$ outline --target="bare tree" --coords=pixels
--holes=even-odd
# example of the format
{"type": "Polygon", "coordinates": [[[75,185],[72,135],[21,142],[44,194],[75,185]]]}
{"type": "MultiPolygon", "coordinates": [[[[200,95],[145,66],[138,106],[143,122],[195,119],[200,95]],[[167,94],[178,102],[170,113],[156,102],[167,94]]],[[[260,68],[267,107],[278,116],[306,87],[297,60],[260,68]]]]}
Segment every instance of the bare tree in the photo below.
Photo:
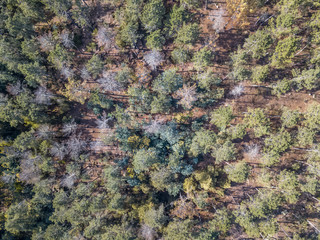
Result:
{"type": "Polygon", "coordinates": [[[33,184],[39,181],[40,180],[41,172],[39,168],[38,168],[40,157],[37,156],[35,157],[34,158],[30,152],[28,152],[23,155],[23,157],[20,163],[20,172],[19,176],[20,180],[30,184],[33,184]]]}
{"type": "Polygon", "coordinates": [[[196,85],[191,85],[193,86],[187,85],[183,85],[183,88],[180,88],[176,93],[179,98],[181,98],[182,99],[178,102],[189,110],[192,106],[193,102],[197,101],[198,97],[197,99],[196,85]]]}
{"type": "Polygon", "coordinates": [[[139,231],[142,238],[146,240],[152,240],[156,239],[157,235],[157,233],[154,229],[150,227],[146,224],[143,224],[140,229],[140,231],[139,231]]]}
{"type": "Polygon", "coordinates": [[[52,99],[54,95],[45,87],[40,86],[35,92],[35,99],[34,99],[37,104],[51,105],[51,100],[52,99]]]}
{"type": "Polygon", "coordinates": [[[257,158],[258,158],[258,157],[260,153],[260,149],[259,145],[255,144],[252,144],[254,145],[247,146],[246,151],[247,154],[250,159],[253,160],[257,158]]]}
{"type": "Polygon", "coordinates": [[[54,134],[55,133],[52,128],[52,127],[47,124],[44,124],[42,125],[37,129],[36,134],[38,138],[47,139],[51,138],[54,134]]]}
{"type": "Polygon", "coordinates": [[[154,50],[144,55],[144,59],[147,64],[154,70],[164,61],[163,53],[162,55],[159,51],[157,51],[154,50]]]}
{"type": "Polygon", "coordinates": [[[51,33],[50,33],[39,37],[38,40],[42,49],[45,51],[52,51],[54,48],[54,43],[53,38],[51,33]]]}
{"type": "Polygon", "coordinates": [[[71,136],[70,137],[66,143],[69,154],[71,158],[76,159],[78,158],[80,154],[86,150],[87,142],[81,139],[81,135],[75,135],[75,134],[71,136]]]}
{"type": "Polygon", "coordinates": [[[62,43],[66,48],[70,48],[74,45],[73,42],[72,38],[73,38],[71,34],[67,31],[63,31],[60,35],[60,39],[62,43]]]}
{"type": "Polygon", "coordinates": [[[74,71],[69,67],[65,65],[63,65],[60,72],[61,72],[61,76],[62,75],[67,79],[72,78],[74,75],[74,71]]]}
{"type": "Polygon", "coordinates": [[[1,176],[1,181],[3,181],[5,183],[9,184],[14,182],[15,176],[14,174],[3,173],[3,176],[1,176]]]}
{"type": "Polygon", "coordinates": [[[56,142],[55,142],[51,148],[50,152],[52,156],[53,156],[59,159],[60,160],[64,159],[65,155],[66,157],[67,151],[66,146],[63,144],[62,143],[60,144],[56,142]]]}
{"type": "Polygon", "coordinates": [[[99,47],[104,47],[105,50],[112,48],[114,40],[114,35],[111,29],[107,29],[104,27],[100,27],[98,30],[96,38],[97,42],[99,47]]]}
{"type": "Polygon", "coordinates": [[[96,120],[97,127],[100,129],[107,129],[111,127],[108,125],[111,120],[113,119],[111,118],[107,118],[107,116],[105,112],[103,112],[101,117],[96,120]]]}
{"type": "Polygon", "coordinates": [[[77,125],[74,121],[74,119],[73,119],[68,123],[63,124],[62,129],[63,130],[61,130],[64,136],[68,136],[75,133],[77,129],[77,125]]]}
{"type": "Polygon", "coordinates": [[[238,97],[242,95],[244,91],[244,86],[241,84],[240,84],[236,86],[231,90],[230,94],[234,96],[234,97],[238,97]]]}
{"type": "Polygon", "coordinates": [[[62,187],[66,187],[70,189],[71,188],[74,186],[75,182],[77,179],[77,178],[76,174],[72,173],[73,174],[69,174],[64,177],[61,181],[60,183],[62,187]]]}
{"type": "Polygon", "coordinates": [[[226,13],[224,8],[219,8],[219,10],[215,11],[215,15],[217,16],[211,16],[210,19],[214,22],[212,26],[214,30],[218,33],[223,31],[225,26],[226,26],[227,22],[225,17],[223,16],[227,14],[226,13]]]}
{"type": "Polygon", "coordinates": [[[152,134],[156,134],[160,132],[162,125],[162,123],[158,120],[152,120],[151,123],[145,126],[144,127],[145,131],[148,133],[152,134]]]}
{"type": "Polygon", "coordinates": [[[10,84],[6,87],[7,91],[8,92],[12,95],[16,96],[17,95],[18,95],[24,91],[24,88],[21,82],[19,81],[14,84],[10,84]]]}
{"type": "Polygon", "coordinates": [[[80,70],[81,78],[84,80],[89,80],[91,77],[89,72],[85,66],[81,69],[81,72],[80,70]]]}
{"type": "Polygon", "coordinates": [[[114,72],[107,71],[103,72],[103,78],[98,79],[97,81],[100,85],[105,91],[122,91],[123,89],[122,85],[117,81],[116,82],[115,76],[116,78],[116,73],[114,72]]]}

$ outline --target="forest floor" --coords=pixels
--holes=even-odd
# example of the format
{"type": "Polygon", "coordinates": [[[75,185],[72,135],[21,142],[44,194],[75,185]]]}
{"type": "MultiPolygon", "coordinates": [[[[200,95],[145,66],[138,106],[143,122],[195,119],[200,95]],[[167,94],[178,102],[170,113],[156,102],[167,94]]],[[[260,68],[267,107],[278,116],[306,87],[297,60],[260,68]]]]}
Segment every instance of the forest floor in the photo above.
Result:
{"type": "MultiPolygon", "coordinates": [[[[236,98],[232,97],[229,92],[236,84],[233,80],[229,79],[228,75],[230,67],[230,54],[237,49],[238,45],[242,45],[250,30],[255,30],[259,27],[256,25],[257,17],[253,15],[250,19],[250,25],[243,29],[238,29],[233,26],[232,18],[227,13],[224,1],[209,1],[208,8],[201,10],[199,19],[203,31],[202,38],[206,46],[215,51],[215,59],[212,68],[223,80],[223,86],[225,89],[225,98],[208,110],[210,111],[222,105],[228,105],[232,106],[236,116],[235,123],[241,121],[243,114],[249,108],[264,107],[268,112],[276,117],[283,106],[302,112],[313,102],[320,102],[320,90],[313,95],[306,92],[292,92],[279,98],[270,94],[270,89],[264,87],[252,86],[250,82],[244,82],[243,84],[245,91],[240,97],[236,98]],[[221,29],[217,35],[216,31],[217,27],[221,29]],[[219,17],[219,21],[213,21],[219,17]]],[[[113,146],[98,145],[102,140],[103,135],[111,134],[114,130],[113,128],[101,130],[96,127],[97,116],[90,110],[85,107],[81,108],[82,117],[77,119],[80,123],[80,127],[83,131],[83,137],[92,143],[97,141],[97,145],[92,144],[89,165],[91,179],[95,179],[100,176],[103,163],[99,161],[102,153],[108,152],[115,156],[123,154],[115,145],[113,146]]],[[[221,204],[226,206],[231,209],[235,209],[241,201],[249,198],[259,191],[259,184],[254,180],[260,173],[261,165],[258,159],[250,159],[245,153],[246,146],[257,143],[257,140],[248,138],[241,146],[238,144],[239,153],[238,156],[244,159],[251,167],[250,178],[245,183],[239,184],[233,184],[223,192],[226,194],[222,197],[215,198],[215,204],[221,204]]],[[[142,66],[145,71],[146,66],[142,58],[145,49],[133,49],[133,55],[139,56],[132,61],[130,67],[137,69],[137,66],[142,66]]],[[[186,64],[178,67],[182,74],[188,76],[193,70],[191,65],[186,64]]],[[[280,238],[285,237],[286,232],[290,232],[290,229],[282,229],[281,225],[281,221],[285,221],[286,215],[282,219],[278,219],[282,232],[276,237],[280,238]]],[[[232,229],[233,232],[232,237],[237,236],[237,239],[244,239],[247,235],[241,235],[239,229],[232,229]]],[[[209,112],[206,112],[195,109],[193,116],[199,117],[209,112]]],[[[205,166],[213,162],[213,159],[208,158],[198,166],[205,166]]],[[[172,50],[172,46],[168,45],[164,51],[167,57],[172,50]]],[[[194,46],[194,51],[204,46],[203,43],[194,46]]],[[[140,70],[136,70],[136,74],[141,75],[144,71],[140,70]]],[[[108,21],[112,21],[110,14],[106,14],[108,21]]],[[[299,153],[289,153],[293,155],[289,158],[294,160],[294,155],[299,153]]],[[[167,60],[165,67],[170,68],[171,67],[167,60]]],[[[124,96],[121,101],[127,102],[124,96]]],[[[90,88],[96,85],[93,82],[90,88]]],[[[206,218],[204,212],[202,217],[206,218]]],[[[287,224],[286,227],[291,226],[287,224]]],[[[138,116],[143,117],[141,114],[138,116]]]]}

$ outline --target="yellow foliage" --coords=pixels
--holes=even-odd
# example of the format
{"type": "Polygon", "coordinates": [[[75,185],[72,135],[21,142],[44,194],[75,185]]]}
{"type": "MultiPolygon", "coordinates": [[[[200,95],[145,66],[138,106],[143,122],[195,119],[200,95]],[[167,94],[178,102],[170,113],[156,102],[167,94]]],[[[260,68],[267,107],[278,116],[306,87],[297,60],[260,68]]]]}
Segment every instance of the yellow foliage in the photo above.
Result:
{"type": "Polygon", "coordinates": [[[138,147],[140,143],[140,137],[136,135],[132,135],[134,136],[130,136],[127,141],[128,141],[129,146],[134,149],[138,148],[138,147]]]}
{"type": "Polygon", "coordinates": [[[128,167],[127,170],[128,173],[131,178],[133,178],[135,176],[135,172],[134,172],[133,168],[128,167]]]}
{"type": "Polygon", "coordinates": [[[209,173],[210,172],[204,171],[200,172],[195,172],[195,178],[199,183],[202,189],[207,190],[207,191],[211,188],[213,187],[213,181],[209,173]]]}
{"type": "Polygon", "coordinates": [[[230,14],[239,27],[244,27],[248,25],[249,25],[248,16],[249,14],[254,12],[257,8],[257,4],[256,0],[226,0],[228,13],[230,14]]]}
{"type": "Polygon", "coordinates": [[[179,124],[184,124],[188,122],[188,121],[192,116],[192,112],[187,112],[183,113],[179,113],[174,116],[175,121],[179,124]]]}
{"type": "Polygon", "coordinates": [[[183,184],[183,188],[185,192],[190,193],[195,190],[196,190],[196,184],[193,178],[194,177],[188,177],[190,178],[186,178],[183,184]]]}
{"type": "Polygon", "coordinates": [[[76,81],[73,79],[68,79],[68,83],[65,84],[65,87],[63,91],[61,91],[62,94],[71,101],[75,101],[80,103],[83,104],[85,103],[86,99],[88,99],[90,96],[89,90],[85,88],[86,82],[81,83],[80,81],[76,81]]]}
{"type": "Polygon", "coordinates": [[[4,140],[0,140],[0,154],[2,154],[4,150],[4,147],[9,146],[12,144],[4,140]]]}
{"type": "Polygon", "coordinates": [[[31,121],[26,117],[23,117],[25,127],[26,126],[30,126],[35,129],[39,127],[39,124],[36,123],[31,121]]]}

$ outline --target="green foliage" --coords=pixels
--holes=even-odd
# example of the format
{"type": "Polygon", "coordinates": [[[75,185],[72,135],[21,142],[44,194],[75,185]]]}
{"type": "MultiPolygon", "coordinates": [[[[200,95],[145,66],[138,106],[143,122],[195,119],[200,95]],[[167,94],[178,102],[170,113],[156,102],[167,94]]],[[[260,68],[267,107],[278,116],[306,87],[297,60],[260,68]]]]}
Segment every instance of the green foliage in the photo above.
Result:
{"type": "Polygon", "coordinates": [[[270,70],[268,65],[260,66],[259,65],[254,68],[253,67],[252,74],[252,81],[255,83],[260,83],[265,82],[269,74],[270,70]]]}
{"type": "Polygon", "coordinates": [[[271,66],[278,68],[283,68],[292,62],[292,59],[298,48],[298,46],[300,39],[293,36],[289,36],[289,37],[279,41],[272,56],[271,66]]]}
{"type": "Polygon", "coordinates": [[[152,208],[151,208],[145,212],[144,217],[144,221],[149,227],[154,228],[161,228],[166,222],[168,218],[165,214],[163,205],[160,205],[158,209],[152,208]]]}
{"type": "Polygon", "coordinates": [[[223,233],[226,233],[230,228],[231,224],[232,216],[226,208],[222,208],[217,210],[213,219],[209,223],[211,227],[212,228],[217,231],[219,231],[223,233]]]}
{"type": "Polygon", "coordinates": [[[290,91],[292,86],[292,82],[285,78],[279,81],[274,85],[273,84],[272,94],[277,95],[277,97],[279,97],[284,94],[290,91]]]}
{"type": "Polygon", "coordinates": [[[298,121],[300,117],[300,116],[299,112],[294,110],[290,110],[289,108],[284,108],[281,117],[282,125],[283,127],[292,128],[297,125],[298,121]]]}
{"type": "Polygon", "coordinates": [[[151,148],[149,149],[141,149],[137,151],[133,157],[133,161],[132,162],[135,172],[139,173],[143,171],[145,171],[154,164],[160,161],[159,160],[158,154],[155,148],[151,148]]]}
{"type": "Polygon", "coordinates": [[[128,88],[128,94],[130,98],[129,99],[130,107],[132,110],[144,112],[146,111],[150,111],[150,106],[152,99],[151,95],[148,89],[138,87],[138,88],[133,86],[128,88]]]}
{"type": "Polygon", "coordinates": [[[180,29],[183,25],[183,23],[187,22],[187,21],[189,18],[188,13],[183,6],[184,5],[177,6],[179,5],[175,4],[172,9],[171,13],[170,14],[169,21],[168,26],[169,24],[169,34],[175,36],[180,29]]]}
{"type": "Polygon", "coordinates": [[[298,189],[299,183],[297,177],[297,175],[293,172],[285,170],[284,170],[282,171],[281,171],[278,177],[278,188],[281,190],[284,197],[287,201],[288,203],[292,204],[297,202],[300,194],[298,189]]]}
{"type": "Polygon", "coordinates": [[[225,106],[222,106],[218,109],[217,109],[211,113],[211,119],[210,123],[214,124],[215,125],[222,130],[226,129],[226,128],[230,123],[233,118],[234,118],[232,108],[229,106],[223,107],[225,106]]]}
{"type": "Polygon", "coordinates": [[[271,34],[266,30],[258,30],[247,38],[243,46],[244,50],[245,48],[249,54],[255,59],[259,59],[266,56],[268,53],[268,51],[271,46],[273,42],[271,34]]]}
{"type": "Polygon", "coordinates": [[[299,127],[298,130],[297,139],[296,137],[297,143],[297,145],[303,147],[311,146],[313,144],[316,133],[316,131],[308,128],[306,127],[299,127]]]}
{"type": "Polygon", "coordinates": [[[155,50],[161,50],[165,42],[165,39],[161,33],[161,31],[160,29],[152,32],[147,38],[147,42],[146,44],[148,48],[155,50]]]}
{"type": "Polygon", "coordinates": [[[190,58],[190,54],[188,50],[183,48],[176,48],[172,51],[171,56],[173,61],[178,64],[184,63],[188,62],[190,58]]]}
{"type": "Polygon", "coordinates": [[[190,220],[176,220],[169,222],[169,223],[165,229],[164,232],[164,239],[167,240],[187,240],[192,239],[191,233],[193,232],[190,230],[192,226],[192,221],[190,220]]]}
{"type": "Polygon", "coordinates": [[[149,0],[144,6],[141,17],[141,21],[144,27],[148,32],[152,32],[162,27],[162,23],[163,17],[165,13],[165,8],[163,4],[163,0],[149,0]]]}
{"type": "MultiPolygon", "coordinates": [[[[56,69],[61,70],[63,66],[69,66],[70,62],[71,62],[72,54],[69,52],[59,44],[57,44],[52,52],[51,50],[48,57],[49,62],[51,62],[56,69]]],[[[93,59],[92,65],[93,64],[95,64],[93,59]]],[[[94,57],[92,58],[98,58],[96,57],[98,56],[94,57]]],[[[94,68],[94,66],[91,67],[94,68]]]]}
{"type": "Polygon", "coordinates": [[[271,237],[277,233],[279,228],[279,226],[276,219],[274,218],[272,218],[272,219],[260,222],[259,224],[259,228],[261,232],[261,234],[265,237],[271,237]]]}
{"type": "Polygon", "coordinates": [[[265,151],[270,152],[268,153],[278,154],[283,152],[290,148],[292,140],[291,137],[290,133],[286,131],[280,131],[280,132],[269,136],[269,137],[265,139],[265,151]]]}
{"type": "Polygon", "coordinates": [[[190,148],[190,153],[194,156],[196,157],[200,155],[201,154],[206,154],[210,151],[216,140],[216,135],[212,132],[208,130],[201,129],[195,133],[195,135],[192,140],[192,142],[190,148]]]}
{"type": "Polygon", "coordinates": [[[215,157],[217,163],[221,163],[225,161],[230,161],[235,159],[236,150],[234,146],[231,141],[226,141],[225,143],[221,144],[216,144],[213,151],[212,156],[215,157]]]}
{"type": "Polygon", "coordinates": [[[95,78],[100,74],[101,74],[104,67],[104,63],[98,55],[93,55],[91,59],[87,62],[86,67],[89,72],[92,76],[94,78],[95,78]]]}
{"type": "Polygon", "coordinates": [[[242,161],[231,165],[231,164],[226,166],[225,169],[225,170],[228,175],[228,177],[231,181],[239,183],[245,182],[249,174],[250,167],[248,166],[246,162],[242,161]]]}
{"type": "Polygon", "coordinates": [[[196,23],[192,23],[188,24],[183,24],[183,25],[179,31],[178,30],[177,36],[175,40],[175,43],[179,45],[191,45],[195,43],[198,39],[200,34],[200,28],[198,24],[196,23]]]}
{"type": "Polygon", "coordinates": [[[208,70],[205,72],[201,73],[196,76],[196,78],[200,87],[207,90],[208,91],[210,91],[212,87],[214,87],[220,84],[223,81],[215,74],[214,74],[212,70],[208,70]]]}
{"type": "Polygon", "coordinates": [[[246,127],[245,125],[241,124],[237,124],[237,125],[229,127],[227,130],[227,134],[230,136],[231,140],[240,139],[241,139],[247,134],[246,127]]]}
{"type": "Polygon", "coordinates": [[[239,47],[236,53],[231,54],[232,67],[232,71],[230,74],[232,78],[236,81],[241,81],[246,80],[251,77],[251,72],[246,65],[247,65],[249,58],[249,56],[247,52],[239,47]]]}
{"type": "Polygon", "coordinates": [[[25,77],[25,79],[28,83],[29,86],[34,87],[41,84],[42,83],[46,82],[47,78],[48,78],[45,67],[40,65],[39,62],[33,62],[35,63],[25,64],[20,64],[18,67],[18,68],[25,77]]]}
{"type": "Polygon", "coordinates": [[[211,61],[213,57],[213,54],[211,50],[206,47],[204,47],[199,51],[195,53],[192,60],[194,64],[195,69],[196,69],[199,71],[203,70],[205,68],[210,65],[211,61]]]}
{"type": "Polygon", "coordinates": [[[320,128],[320,105],[318,104],[310,104],[308,108],[306,113],[304,115],[305,120],[305,124],[311,129],[319,130],[320,128]]]}
{"type": "Polygon", "coordinates": [[[175,69],[170,69],[165,71],[153,81],[152,86],[153,91],[155,91],[161,94],[167,95],[172,93],[181,87],[182,87],[182,84],[183,80],[181,76],[182,75],[177,74],[175,69]]]}
{"type": "Polygon", "coordinates": [[[199,7],[200,4],[198,0],[180,0],[180,4],[183,6],[185,6],[189,8],[194,8],[199,7]]]}
{"type": "Polygon", "coordinates": [[[304,89],[311,90],[318,89],[320,85],[318,80],[320,76],[320,68],[318,68],[314,69],[304,70],[300,73],[295,73],[297,76],[292,79],[292,82],[297,89],[298,90],[304,89]]]}
{"type": "Polygon", "coordinates": [[[151,113],[168,113],[170,110],[171,106],[171,102],[172,100],[170,96],[162,95],[164,94],[159,94],[158,96],[154,96],[153,99],[153,100],[151,103],[151,113]]]}
{"type": "Polygon", "coordinates": [[[246,123],[249,128],[253,128],[254,132],[256,137],[260,137],[264,135],[267,135],[269,130],[270,120],[265,116],[264,111],[263,109],[257,108],[255,109],[249,108],[247,113],[246,114],[244,119],[243,122],[246,123]]]}

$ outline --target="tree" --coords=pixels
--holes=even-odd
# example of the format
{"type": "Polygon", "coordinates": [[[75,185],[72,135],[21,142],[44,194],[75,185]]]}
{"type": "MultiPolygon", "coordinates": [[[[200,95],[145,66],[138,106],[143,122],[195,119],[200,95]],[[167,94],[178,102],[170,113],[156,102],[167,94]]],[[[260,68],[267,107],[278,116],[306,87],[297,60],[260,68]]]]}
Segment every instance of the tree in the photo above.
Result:
{"type": "Polygon", "coordinates": [[[183,5],[178,6],[176,3],[172,8],[172,10],[170,14],[169,23],[169,34],[174,37],[183,25],[183,24],[185,21],[186,23],[189,18],[188,13],[183,5]]]}
{"type": "Polygon", "coordinates": [[[294,172],[293,172],[285,170],[281,171],[278,177],[278,187],[282,192],[284,197],[287,201],[288,203],[292,204],[297,202],[299,197],[300,193],[298,189],[299,184],[297,176],[294,172]]]}
{"type": "Polygon", "coordinates": [[[298,44],[300,40],[299,38],[292,36],[290,36],[286,38],[279,41],[272,56],[271,66],[278,68],[283,68],[287,65],[291,63],[295,53],[298,49],[298,44]]]}
{"type": "Polygon", "coordinates": [[[273,218],[269,220],[261,221],[259,224],[259,228],[262,235],[262,236],[267,237],[271,237],[277,233],[279,228],[279,226],[276,219],[274,218],[273,218]]]}
{"type": "Polygon", "coordinates": [[[197,0],[180,0],[180,3],[181,5],[192,9],[193,8],[195,8],[199,6],[199,1],[197,0]]]}
{"type": "Polygon", "coordinates": [[[300,117],[300,116],[299,112],[294,110],[290,110],[290,109],[285,107],[283,110],[281,117],[282,125],[283,127],[292,128],[297,125],[298,121],[300,117]]]}
{"type": "Polygon", "coordinates": [[[176,91],[176,95],[180,98],[179,104],[180,104],[186,108],[187,109],[188,109],[192,108],[192,104],[196,101],[198,100],[197,95],[196,89],[196,85],[191,85],[193,86],[187,85],[182,85],[184,86],[176,91]]]}
{"type": "Polygon", "coordinates": [[[260,83],[265,82],[269,74],[270,70],[268,65],[260,66],[259,65],[254,68],[253,67],[252,74],[252,81],[255,83],[260,83]]]}
{"type": "Polygon", "coordinates": [[[102,71],[104,67],[104,63],[98,55],[93,55],[91,59],[90,59],[86,65],[87,70],[89,71],[93,78],[96,78],[102,71]]]}
{"type": "Polygon", "coordinates": [[[318,80],[320,76],[320,68],[315,68],[317,69],[313,69],[303,70],[300,74],[300,71],[293,71],[294,75],[296,75],[291,81],[297,89],[298,90],[300,90],[304,88],[308,90],[313,90],[318,89],[320,85],[318,80]]]}
{"type": "Polygon", "coordinates": [[[162,95],[164,94],[159,94],[158,96],[154,96],[153,99],[153,100],[151,103],[151,113],[167,113],[169,112],[172,105],[171,102],[172,100],[170,96],[162,95]]]}
{"type": "Polygon", "coordinates": [[[162,22],[165,12],[165,8],[162,0],[149,0],[144,6],[141,17],[141,21],[144,27],[148,32],[152,32],[162,27],[162,22]]]}
{"type": "Polygon", "coordinates": [[[137,151],[133,157],[133,161],[132,162],[135,172],[139,174],[140,172],[145,171],[155,163],[156,163],[159,161],[158,156],[158,154],[155,148],[149,148],[148,150],[144,149],[141,149],[137,151]]]}
{"type": "Polygon", "coordinates": [[[38,37],[38,40],[40,44],[41,49],[46,52],[48,52],[54,50],[55,44],[55,42],[54,41],[51,33],[49,33],[38,37]]]}
{"type": "Polygon", "coordinates": [[[238,50],[231,55],[232,71],[230,74],[233,79],[237,81],[241,81],[246,80],[251,77],[251,71],[249,70],[247,65],[249,61],[249,54],[243,48],[242,50],[239,46],[238,50]]]}
{"type": "Polygon", "coordinates": [[[299,127],[298,130],[298,134],[296,139],[297,141],[297,145],[303,147],[307,147],[312,145],[313,144],[316,133],[316,131],[308,128],[306,127],[299,127]]]}
{"type": "Polygon", "coordinates": [[[320,129],[320,105],[318,104],[311,104],[310,106],[309,104],[307,111],[304,115],[305,121],[304,120],[305,125],[309,127],[310,129],[314,129],[316,130],[320,129]]]}
{"type": "Polygon", "coordinates": [[[99,47],[103,47],[103,49],[108,50],[112,48],[113,46],[114,39],[114,35],[111,29],[108,28],[108,29],[104,27],[100,27],[97,32],[96,39],[97,43],[99,47]]]}
{"type": "Polygon", "coordinates": [[[143,112],[150,111],[151,107],[152,97],[148,89],[139,87],[132,86],[134,87],[129,87],[128,90],[129,99],[130,107],[133,110],[143,112]]]}
{"type": "Polygon", "coordinates": [[[216,163],[218,163],[218,164],[226,161],[230,161],[235,159],[235,156],[236,150],[234,146],[231,141],[227,141],[222,144],[216,144],[213,151],[212,156],[215,157],[216,163]]]}
{"type": "Polygon", "coordinates": [[[123,90],[124,89],[120,82],[116,80],[117,73],[109,71],[104,71],[103,73],[103,77],[98,79],[97,81],[104,90],[105,91],[115,91],[119,92],[123,90]]]}
{"type": "Polygon", "coordinates": [[[270,121],[265,115],[263,109],[257,108],[255,109],[249,108],[247,113],[245,115],[243,122],[245,122],[249,128],[253,128],[256,137],[260,137],[264,135],[268,134],[269,129],[270,121]]]}
{"type": "Polygon", "coordinates": [[[243,48],[247,50],[247,51],[253,58],[258,60],[264,57],[268,54],[268,51],[271,46],[273,42],[272,36],[268,30],[258,30],[253,34],[248,37],[245,41],[243,48]]]}
{"type": "Polygon", "coordinates": [[[188,62],[190,58],[190,55],[189,50],[182,48],[175,48],[171,53],[171,57],[173,61],[177,64],[180,64],[188,62]]]}
{"type": "Polygon", "coordinates": [[[205,72],[201,73],[196,76],[196,78],[198,81],[199,86],[204,89],[208,91],[210,91],[212,87],[218,86],[222,81],[216,74],[214,74],[212,70],[208,70],[205,72]]]}
{"type": "Polygon", "coordinates": [[[231,224],[232,216],[226,208],[221,208],[223,209],[218,209],[215,214],[213,220],[212,220],[209,222],[211,229],[212,227],[215,231],[219,231],[225,234],[230,228],[231,224]]]}
{"type": "Polygon", "coordinates": [[[81,135],[71,135],[67,141],[66,144],[67,149],[69,153],[70,157],[76,160],[79,157],[80,153],[84,152],[86,150],[87,142],[81,139],[81,135]]]}
{"type": "Polygon", "coordinates": [[[273,84],[272,94],[277,95],[278,98],[282,95],[290,91],[292,87],[292,82],[285,78],[279,81],[274,85],[273,84]]]}
{"type": "Polygon", "coordinates": [[[196,68],[199,72],[200,71],[210,65],[211,61],[213,57],[213,54],[211,50],[206,47],[204,47],[199,51],[195,53],[192,60],[194,64],[195,70],[196,68]]]}
{"type": "Polygon", "coordinates": [[[164,206],[162,205],[160,205],[158,209],[152,208],[151,208],[145,212],[144,217],[144,219],[143,219],[146,225],[152,228],[158,229],[162,227],[166,222],[168,218],[165,214],[164,206]]]}
{"type": "Polygon", "coordinates": [[[200,28],[198,24],[196,23],[192,23],[188,24],[183,24],[183,25],[179,31],[178,30],[177,36],[175,40],[175,43],[179,45],[191,45],[195,43],[198,39],[200,34],[200,28]]]}
{"type": "Polygon", "coordinates": [[[188,219],[186,220],[176,220],[169,222],[169,223],[165,229],[164,232],[164,239],[167,240],[172,239],[187,240],[192,239],[191,233],[193,232],[189,230],[192,228],[192,221],[188,219]]]}
{"type": "Polygon", "coordinates": [[[154,50],[144,55],[144,60],[152,69],[153,70],[154,70],[164,61],[163,56],[160,52],[156,51],[155,52],[154,50]]]}
{"type": "Polygon", "coordinates": [[[190,153],[194,156],[196,157],[200,155],[201,154],[206,154],[210,151],[212,147],[215,143],[216,139],[216,137],[215,133],[208,130],[201,129],[195,133],[195,135],[192,140],[192,142],[190,148],[190,153]]]}
{"type": "Polygon", "coordinates": [[[229,106],[222,106],[218,109],[217,109],[211,113],[211,119],[210,123],[211,123],[215,125],[222,130],[226,129],[226,128],[230,123],[233,118],[234,118],[232,108],[229,106]]]}
{"type": "Polygon", "coordinates": [[[146,46],[151,49],[154,50],[161,50],[165,42],[165,39],[161,33],[161,30],[159,29],[154,31],[148,35],[147,40],[146,46]]]}
{"type": "Polygon", "coordinates": [[[45,87],[40,86],[35,92],[34,94],[35,96],[35,102],[38,104],[51,105],[51,101],[54,96],[53,93],[52,93],[45,87]]]}
{"type": "Polygon", "coordinates": [[[28,58],[34,61],[39,61],[41,58],[39,50],[40,46],[36,38],[31,38],[33,39],[24,39],[24,40],[21,44],[21,49],[23,54],[27,56],[28,58]]]}
{"type": "Polygon", "coordinates": [[[245,182],[249,174],[250,167],[248,166],[246,162],[242,161],[231,165],[227,165],[225,168],[225,170],[228,175],[228,177],[231,181],[239,183],[245,182]]]}
{"type": "Polygon", "coordinates": [[[73,39],[72,40],[73,36],[67,31],[63,31],[60,35],[60,40],[61,42],[64,46],[65,47],[69,49],[73,47],[74,46],[73,39]]]}
{"type": "Polygon", "coordinates": [[[154,80],[152,84],[152,90],[161,94],[167,95],[172,93],[181,87],[183,82],[181,75],[177,74],[175,69],[170,69],[165,71],[154,80]]]}
{"type": "Polygon", "coordinates": [[[286,131],[280,131],[279,133],[273,134],[266,138],[264,143],[265,145],[265,151],[274,153],[279,154],[285,151],[290,147],[292,143],[292,139],[290,133],[286,131]]]}
{"type": "Polygon", "coordinates": [[[46,68],[45,67],[40,65],[39,62],[32,62],[34,63],[26,64],[20,64],[19,63],[18,68],[25,77],[26,82],[27,80],[28,85],[32,87],[36,87],[37,85],[45,82],[48,78],[48,76],[46,72],[46,68]]]}
{"type": "Polygon", "coordinates": [[[235,97],[238,97],[242,95],[244,91],[244,86],[242,84],[238,84],[240,85],[235,86],[230,92],[231,95],[235,97]]]}

